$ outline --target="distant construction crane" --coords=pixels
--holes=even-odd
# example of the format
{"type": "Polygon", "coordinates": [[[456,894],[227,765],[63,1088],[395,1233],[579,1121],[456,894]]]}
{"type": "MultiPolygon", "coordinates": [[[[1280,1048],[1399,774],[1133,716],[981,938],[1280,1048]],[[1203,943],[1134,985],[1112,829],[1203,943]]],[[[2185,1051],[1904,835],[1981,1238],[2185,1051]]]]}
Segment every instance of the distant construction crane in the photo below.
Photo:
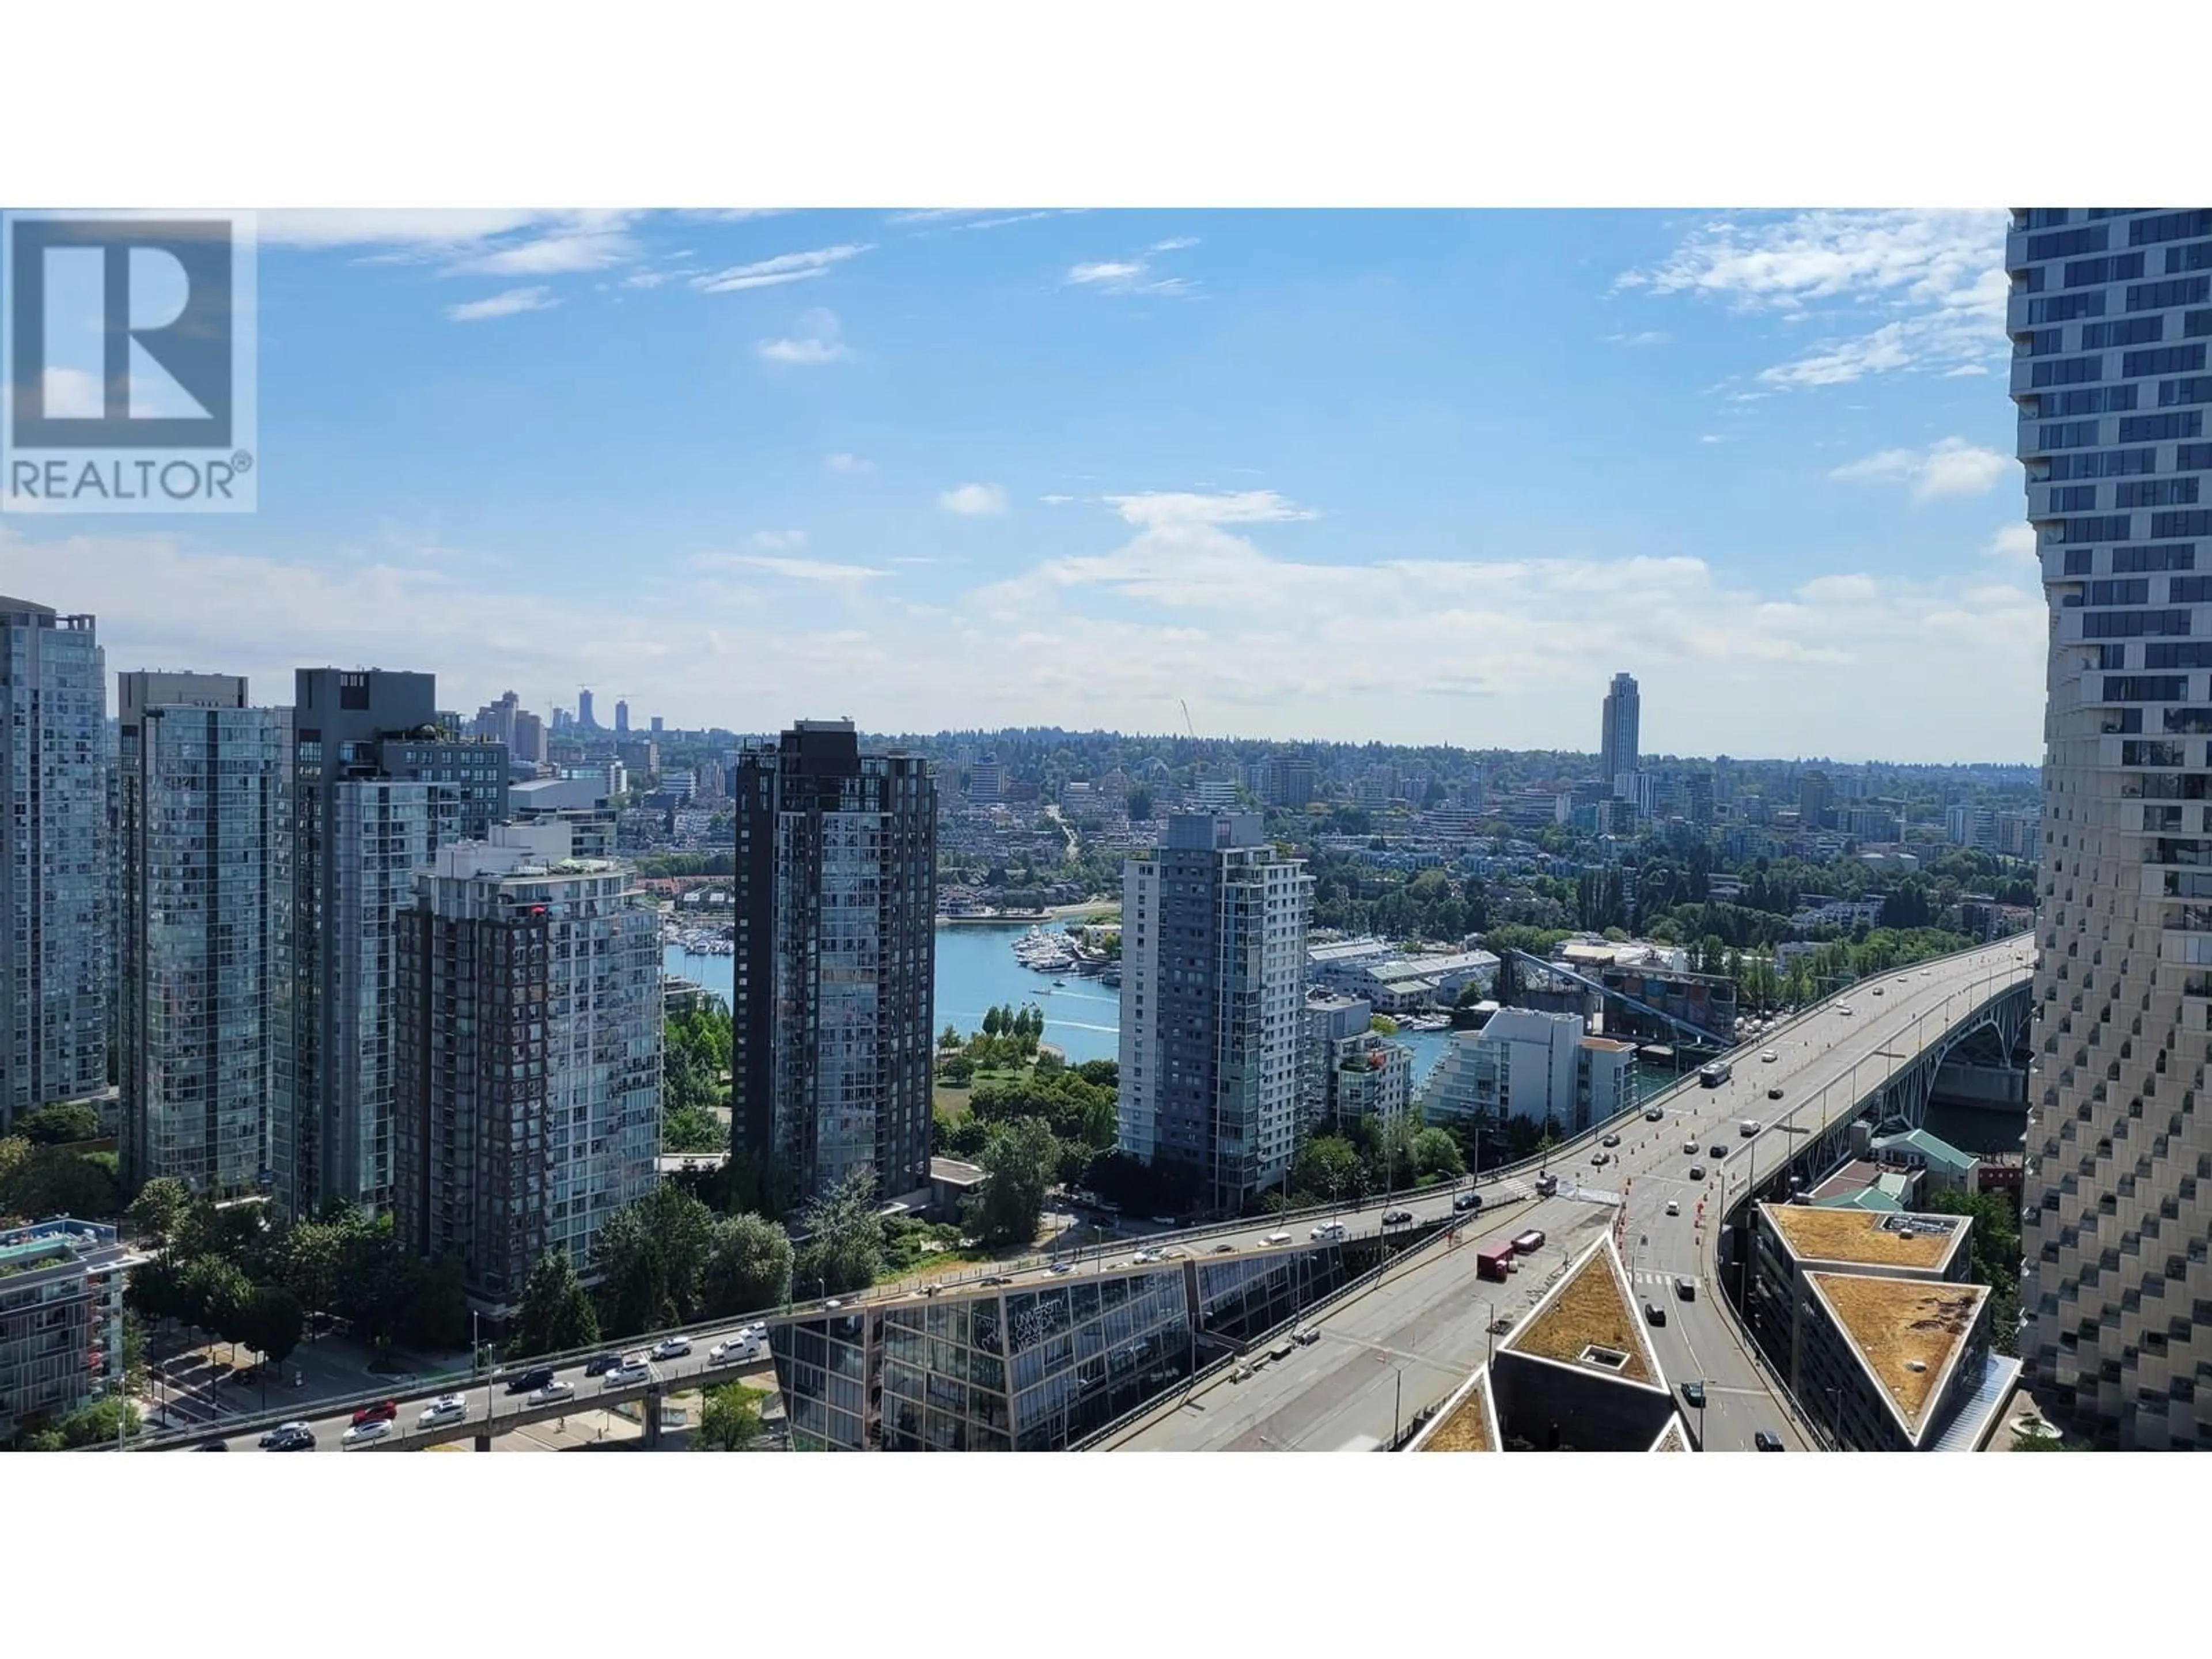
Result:
{"type": "Polygon", "coordinates": [[[1178,702],[1186,724],[1187,730],[1193,742],[1196,744],[1199,740],[1186,699],[1178,698],[1178,702]]]}

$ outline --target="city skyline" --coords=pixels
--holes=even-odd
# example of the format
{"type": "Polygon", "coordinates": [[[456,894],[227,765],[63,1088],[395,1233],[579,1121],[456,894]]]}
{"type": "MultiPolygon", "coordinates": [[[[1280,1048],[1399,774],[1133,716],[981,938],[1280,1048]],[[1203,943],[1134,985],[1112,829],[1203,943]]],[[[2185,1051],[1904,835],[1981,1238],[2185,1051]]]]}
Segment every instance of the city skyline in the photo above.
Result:
{"type": "Polygon", "coordinates": [[[273,420],[261,514],[227,522],[18,520],[0,532],[0,586],[96,615],[118,665],[222,664],[262,684],[304,661],[442,661],[455,704],[472,708],[512,686],[548,714],[587,683],[680,726],[771,730],[787,706],[836,706],[867,727],[1010,722],[1168,731],[1187,700],[1201,730],[1282,739],[1394,734],[1472,747],[1562,748],[1589,740],[1560,690],[1594,655],[1632,662],[1653,704],[1649,748],[1932,760],[2033,756],[2043,614],[2017,513],[2006,410],[1987,394],[2004,356],[2002,211],[1860,213],[958,214],[265,216],[264,369],[273,420]],[[1596,441],[1614,490],[1595,499],[1577,479],[1596,441]],[[611,465],[634,489],[587,491],[570,483],[611,465]],[[1150,392],[1163,376],[1183,389],[1166,416],[1150,392]]]}

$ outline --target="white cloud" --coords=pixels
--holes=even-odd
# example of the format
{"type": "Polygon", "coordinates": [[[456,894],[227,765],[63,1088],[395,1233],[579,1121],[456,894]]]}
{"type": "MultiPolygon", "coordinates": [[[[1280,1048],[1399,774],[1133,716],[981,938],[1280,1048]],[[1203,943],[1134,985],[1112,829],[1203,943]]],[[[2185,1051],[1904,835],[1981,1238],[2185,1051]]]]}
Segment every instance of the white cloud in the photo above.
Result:
{"type": "Polygon", "coordinates": [[[1655,748],[1755,756],[1812,753],[1914,761],[2029,758],[2039,754],[2047,612],[2031,571],[1985,562],[1961,581],[1869,577],[1827,603],[1730,579],[1696,558],[1645,558],[1626,550],[1512,558],[1322,563],[1276,558],[1218,523],[1130,527],[1092,556],[1050,561],[932,608],[860,567],[741,552],[700,567],[666,602],[510,580],[511,574],[336,547],[287,561],[199,550],[158,535],[47,534],[60,520],[0,527],[0,589],[97,616],[111,663],[204,662],[250,676],[257,702],[284,701],[298,661],[378,661],[436,670],[447,706],[473,707],[513,684],[542,714],[585,678],[617,684],[674,722],[772,731],[798,707],[836,708],[878,732],[1026,724],[1166,730],[1182,696],[1209,727],[1267,739],[1393,738],[1477,746],[1588,748],[1584,704],[1561,690],[1591,682],[1591,662],[1631,661],[1646,690],[1647,733],[1655,748]],[[795,619],[762,602],[781,581],[808,582],[822,602],[795,619]],[[1377,649],[1376,592],[1419,592],[1422,603],[1394,610],[1377,649]]]}
{"type": "Polygon", "coordinates": [[[1257,523],[1313,520],[1320,515],[1315,511],[1297,506],[1271,489],[1209,495],[1170,492],[1104,497],[1128,523],[1155,527],[1175,524],[1257,523]]]}
{"type": "Polygon", "coordinates": [[[1664,331],[1644,331],[1637,332],[1618,332],[1606,337],[1607,343],[1637,348],[1662,345],[1670,343],[1672,336],[1664,331]]]}
{"type": "Polygon", "coordinates": [[[793,365],[818,365],[849,357],[850,349],[842,343],[841,325],[833,313],[817,307],[801,315],[793,336],[758,341],[755,352],[765,361],[793,365]]]}
{"type": "Polygon", "coordinates": [[[532,311],[551,308],[559,303],[548,287],[535,286],[507,290],[487,299],[448,306],[445,313],[451,321],[462,322],[483,320],[532,311]]]}
{"type": "Polygon", "coordinates": [[[1197,238],[1172,238],[1152,245],[1143,257],[1079,263],[1069,268],[1062,280],[1064,286],[1085,288],[1097,292],[1173,296],[1194,292],[1198,284],[1184,277],[1156,276],[1149,261],[1152,257],[1198,246],[1197,238]]]}
{"type": "Polygon", "coordinates": [[[1127,283],[1143,274],[1146,267],[1139,261],[1108,261],[1079,264],[1070,269],[1065,280],[1073,285],[1127,283]]]}
{"type": "Polygon", "coordinates": [[[1727,300],[1740,307],[1779,313],[1788,322],[1818,315],[1854,325],[1759,376],[1766,384],[1795,388],[1848,383],[1871,374],[1966,364],[2002,354],[2007,281],[2002,267],[2003,213],[1978,210],[1821,211],[1783,217],[1729,216],[1699,226],[1656,268],[1625,273],[1614,286],[1662,295],[1687,293],[1727,300]],[[1879,319],[1870,329],[1856,322],[1871,313],[1879,319]]]}
{"type": "MultiPolygon", "coordinates": [[[[823,560],[744,554],[708,554],[693,556],[690,566],[700,570],[725,570],[761,574],[793,580],[845,586],[855,586],[890,575],[886,570],[823,560]]],[[[763,543],[757,535],[755,543],[764,545],[791,545],[794,544],[763,543]]]]}
{"type": "Polygon", "coordinates": [[[257,238],[263,245],[316,249],[368,246],[417,247],[435,250],[453,249],[563,217],[559,215],[514,210],[268,210],[257,215],[257,238]]]}
{"type": "Polygon", "coordinates": [[[1040,497],[1040,501],[1046,505],[1055,506],[1071,503],[1078,498],[1062,494],[1048,494],[1040,497]]]}
{"type": "Polygon", "coordinates": [[[704,293],[722,293],[745,290],[822,277],[835,265],[869,251],[871,245],[847,244],[812,251],[781,255],[691,277],[691,286],[704,293]]]}
{"type": "Polygon", "coordinates": [[[1881,598],[1881,591],[1871,576],[1863,574],[1823,575],[1802,585],[1797,591],[1797,597],[1808,605],[1872,604],[1881,598]]]}
{"type": "Polygon", "coordinates": [[[1954,378],[1988,375],[1990,371],[1982,364],[1964,364],[1945,371],[1941,378],[1954,378]]]}
{"type": "Polygon", "coordinates": [[[788,531],[761,531],[754,532],[751,539],[756,546],[769,550],[793,549],[803,545],[807,539],[805,531],[792,530],[788,531]]]}
{"type": "Polygon", "coordinates": [[[1007,496],[1002,487],[994,483],[969,483],[940,493],[939,499],[939,507],[956,514],[969,516],[989,516],[1003,514],[1008,511],[1007,496]]]}
{"type": "Polygon", "coordinates": [[[454,262],[448,269],[453,275],[544,276],[598,270],[635,258],[640,251],[622,216],[580,216],[571,223],[542,235],[467,256],[454,262]]]}
{"type": "Polygon", "coordinates": [[[826,470],[837,474],[853,476],[866,474],[875,471],[872,462],[854,453],[841,452],[831,453],[824,458],[823,465],[826,470]]]}
{"type": "Polygon", "coordinates": [[[1961,438],[1946,438],[1924,452],[1903,449],[1887,450],[1833,469],[1828,476],[1841,481],[1887,480],[1909,483],[1915,501],[1988,493],[2012,469],[2012,459],[2002,453],[1970,444],[1961,438]]]}
{"type": "Polygon", "coordinates": [[[2036,536],[2033,527],[2024,522],[2006,525],[1992,534],[1983,550],[1988,556],[2004,559],[2022,560],[2033,564],[2040,564],[2036,536]]]}
{"type": "Polygon", "coordinates": [[[1700,434],[1698,441],[1705,445],[1716,445],[1728,441],[1722,435],[1711,434],[1700,434]]]}

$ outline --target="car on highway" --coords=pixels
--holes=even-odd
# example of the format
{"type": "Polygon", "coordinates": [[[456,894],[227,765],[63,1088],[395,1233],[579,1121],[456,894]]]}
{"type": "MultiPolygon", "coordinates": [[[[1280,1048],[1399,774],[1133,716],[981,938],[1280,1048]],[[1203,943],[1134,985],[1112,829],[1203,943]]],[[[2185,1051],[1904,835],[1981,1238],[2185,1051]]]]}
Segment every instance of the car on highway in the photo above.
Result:
{"type": "Polygon", "coordinates": [[[1271,1246],[1288,1245],[1291,1241],[1291,1235],[1287,1231],[1279,1230],[1264,1237],[1261,1241],[1263,1245],[1271,1246]]]}
{"type": "Polygon", "coordinates": [[[572,1400],[576,1393],[573,1384],[557,1378],[531,1394],[527,1403],[532,1406],[541,1406],[572,1400]]]}
{"type": "Polygon", "coordinates": [[[229,1449],[228,1441],[216,1440],[202,1443],[191,1449],[196,1452],[204,1452],[227,1453],[229,1449]]]}
{"type": "Polygon", "coordinates": [[[1310,1346],[1318,1341],[1320,1334],[1316,1328],[1309,1326],[1301,1328],[1294,1331],[1292,1337],[1293,1341],[1301,1346],[1310,1346]]]}
{"type": "Polygon", "coordinates": [[[510,1395],[528,1394],[552,1381],[554,1376],[553,1368],[546,1364],[530,1368],[509,1376],[506,1381],[505,1392],[510,1395]]]}
{"type": "Polygon", "coordinates": [[[1771,1048],[1762,1052],[1759,1057],[1763,1063],[1774,1063],[1778,1058],[1777,1052],[1771,1048]]]}
{"type": "Polygon", "coordinates": [[[1705,1391],[1702,1381],[1689,1381],[1680,1384],[1680,1392],[1686,1405],[1702,1411],[1705,1405],[1705,1391]]]}
{"type": "Polygon", "coordinates": [[[1401,1207],[1386,1210],[1381,1218],[1382,1224],[1388,1226],[1400,1225],[1413,1223],[1415,1218],[1413,1212],[1401,1207]]]}
{"type": "Polygon", "coordinates": [[[1884,996],[1884,988],[1879,986],[1872,988],[1871,994],[1876,997],[1884,996]]]}
{"type": "Polygon", "coordinates": [[[1346,1231],[1345,1224],[1340,1221],[1328,1221],[1316,1226],[1310,1231],[1310,1238],[1315,1241],[1343,1239],[1346,1236],[1346,1231]]]}
{"type": "Polygon", "coordinates": [[[1850,1016],[1854,1012],[1850,1004],[1838,1004],[1836,1011],[1839,1015],[1850,1016]]]}
{"type": "Polygon", "coordinates": [[[1164,1215],[1158,1215],[1151,1218],[1153,1224],[1164,1227],[1174,1228],[1178,1223],[1176,1217],[1164,1215]]]}
{"type": "MultiPolygon", "coordinates": [[[[1015,1281],[1009,1276],[1000,1274],[992,1274],[981,1277],[977,1282],[980,1286],[993,1287],[1009,1285],[1015,1281]]],[[[842,1305],[836,1301],[823,1304],[829,1309],[835,1309],[842,1305]]]]}
{"type": "Polygon", "coordinates": [[[1645,1314],[1648,1322],[1654,1327],[1664,1326],[1667,1322],[1666,1310],[1663,1306],[1655,1302],[1646,1304],[1645,1314]]]}
{"type": "Polygon", "coordinates": [[[1063,1261],[1053,1263],[1048,1268],[1048,1273],[1055,1276],[1065,1275],[1073,1270],[1073,1266],[1072,1262],[1063,1261]]]}
{"type": "Polygon", "coordinates": [[[623,1363],[623,1357],[617,1353],[604,1353],[594,1357],[586,1363],[584,1374],[588,1377],[596,1377],[619,1367],[623,1363]]]}
{"type": "Polygon", "coordinates": [[[756,1321],[744,1328],[744,1334],[764,1340],[768,1334],[768,1326],[765,1322],[756,1321]]]}
{"type": "Polygon", "coordinates": [[[1232,1243],[1223,1242],[1212,1247],[1210,1254],[1224,1254],[1233,1253],[1236,1248],[1232,1243]]]}
{"type": "Polygon", "coordinates": [[[1688,1171],[1687,1178],[1693,1182],[1702,1182],[1705,1178],[1705,1170],[1701,1166],[1692,1165],[1688,1171]]]}
{"type": "Polygon", "coordinates": [[[1688,1139],[1684,1141],[1682,1150],[1686,1154],[1694,1154],[1698,1151],[1699,1144],[1695,1139],[1688,1139]]]}
{"type": "Polygon", "coordinates": [[[1783,1085],[1778,1085],[1770,1087],[1767,1091],[1767,1098],[1779,1100],[1784,1097],[1785,1091],[1783,1085]]]}
{"type": "Polygon", "coordinates": [[[1716,1162],[1724,1161],[1729,1152],[1729,1148],[1724,1143],[1716,1142],[1707,1147],[1707,1156],[1716,1162]]]}
{"type": "Polygon", "coordinates": [[[1680,1206],[1677,1200],[1668,1200],[1665,1206],[1665,1214],[1671,1217],[1680,1215],[1680,1206]]]}
{"type": "Polygon", "coordinates": [[[1617,1133],[1606,1134],[1601,1139],[1600,1145],[1607,1149],[1617,1147],[1620,1145],[1621,1138],[1617,1133]]]}
{"type": "Polygon", "coordinates": [[[260,1436],[258,1444],[262,1449],[273,1449],[279,1440],[297,1434],[308,1434],[312,1444],[312,1431],[304,1422],[290,1421],[281,1425],[260,1436]]]}
{"type": "Polygon", "coordinates": [[[678,1336],[671,1336],[656,1344],[650,1352],[650,1358],[657,1362],[688,1356],[693,1351],[690,1340],[678,1336]]]}
{"type": "Polygon", "coordinates": [[[440,1397],[424,1408],[418,1416],[417,1423],[418,1430],[425,1430],[465,1420],[467,1413],[467,1404],[464,1396],[457,1394],[447,1394],[440,1397]]]}
{"type": "Polygon", "coordinates": [[[636,1385],[654,1380],[655,1374],[652,1367],[641,1357],[627,1356],[621,1366],[606,1373],[602,1382],[602,1390],[636,1385]]]}
{"type": "Polygon", "coordinates": [[[1601,1151],[1593,1154],[1589,1161],[1593,1167],[1602,1168],[1610,1162],[1610,1154],[1601,1151]]]}
{"type": "MultiPolygon", "coordinates": [[[[1754,1119],[1744,1119],[1739,1125],[1740,1134],[1746,1139],[1755,1137],[1760,1131],[1762,1126],[1759,1121],[1754,1119]]],[[[1778,1097],[1782,1091],[1778,1088],[1770,1091],[1770,1097],[1778,1097]]]]}
{"type": "Polygon", "coordinates": [[[1483,1200],[1479,1193],[1471,1190],[1456,1194],[1454,1199],[1452,1207],[1455,1212],[1473,1212],[1480,1210],[1483,1200]]]}
{"type": "Polygon", "coordinates": [[[1781,1452],[1786,1449],[1779,1436],[1770,1431],[1759,1430],[1754,1434],[1754,1443],[1756,1449],[1760,1452],[1781,1452]]]}
{"type": "Polygon", "coordinates": [[[1677,1276],[1673,1283],[1678,1297],[1682,1300],[1694,1300],[1696,1291],[1695,1281],[1689,1278],[1677,1276]]]}
{"type": "Polygon", "coordinates": [[[372,1421],[396,1419],[398,1409],[397,1402],[389,1399],[360,1407],[352,1413],[350,1421],[353,1425],[358,1426],[372,1421]]]}
{"type": "Polygon", "coordinates": [[[1174,1260],[1182,1260],[1188,1259],[1190,1254],[1187,1249],[1178,1247],[1171,1247],[1163,1253],[1164,1259],[1174,1260]]]}
{"type": "Polygon", "coordinates": [[[1663,1121],[1665,1114],[1663,1108],[1654,1106],[1645,1110],[1644,1116],[1646,1121],[1655,1122],[1663,1121]]]}
{"type": "Polygon", "coordinates": [[[356,1423],[345,1431],[341,1438],[341,1449],[350,1449],[390,1435],[395,1426],[391,1419],[380,1418],[356,1423]]]}

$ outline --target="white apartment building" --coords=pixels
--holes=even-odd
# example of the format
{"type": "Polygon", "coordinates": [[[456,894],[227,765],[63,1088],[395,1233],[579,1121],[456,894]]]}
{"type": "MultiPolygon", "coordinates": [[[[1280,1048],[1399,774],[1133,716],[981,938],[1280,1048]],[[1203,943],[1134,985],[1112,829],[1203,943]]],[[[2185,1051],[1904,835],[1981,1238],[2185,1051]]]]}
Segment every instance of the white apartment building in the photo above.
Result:
{"type": "Polygon", "coordinates": [[[1179,1162],[1200,1174],[1210,1206],[1230,1210],[1284,1177],[1294,1150],[1303,1065],[1306,944],[1313,884],[1301,861],[1281,858],[1265,837],[1260,814],[1172,815],[1160,844],[1125,865],[1118,1137],[1121,1149],[1148,1163],[1179,1162]]]}
{"type": "Polygon", "coordinates": [[[1582,1017],[1506,1007],[1498,1011],[1480,1031],[1455,1033],[1449,1048],[1431,1074],[1421,1100],[1422,1117],[1431,1124],[1473,1119],[1497,1127],[1516,1116],[1563,1135],[1578,1133],[1630,1109],[1636,1101],[1633,1043],[1588,1035],[1582,1017]]]}

